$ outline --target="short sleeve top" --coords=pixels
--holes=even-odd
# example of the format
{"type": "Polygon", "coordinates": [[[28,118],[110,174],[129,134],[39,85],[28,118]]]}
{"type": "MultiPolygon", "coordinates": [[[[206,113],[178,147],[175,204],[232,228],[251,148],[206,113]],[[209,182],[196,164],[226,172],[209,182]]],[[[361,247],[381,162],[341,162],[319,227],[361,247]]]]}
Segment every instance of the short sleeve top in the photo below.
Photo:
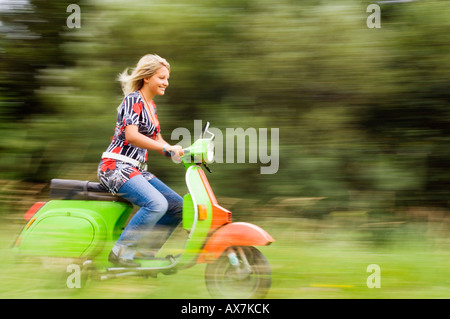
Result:
{"type": "Polygon", "coordinates": [[[125,128],[129,125],[137,125],[139,133],[140,133],[153,139],[160,133],[160,126],[157,116],[157,112],[155,103],[152,100],[149,106],[153,114],[150,114],[145,107],[144,101],[138,90],[126,96],[118,108],[117,119],[114,134],[111,140],[111,143],[107,149],[107,152],[117,153],[134,159],[141,162],[147,162],[147,150],[135,146],[128,142],[125,137],[125,128]]]}
{"type": "MultiPolygon", "coordinates": [[[[116,127],[110,144],[107,149],[107,152],[117,153],[134,159],[140,162],[147,162],[147,150],[135,146],[128,142],[125,137],[125,128],[129,125],[136,125],[139,132],[151,138],[155,139],[160,132],[160,126],[157,118],[156,107],[152,100],[150,106],[152,114],[150,114],[145,107],[144,101],[139,92],[139,90],[125,97],[118,109],[116,127]]],[[[117,194],[124,183],[138,174],[149,180],[155,176],[151,173],[134,166],[129,163],[116,160],[109,158],[102,158],[98,167],[98,177],[100,182],[113,194],[117,194]]]]}

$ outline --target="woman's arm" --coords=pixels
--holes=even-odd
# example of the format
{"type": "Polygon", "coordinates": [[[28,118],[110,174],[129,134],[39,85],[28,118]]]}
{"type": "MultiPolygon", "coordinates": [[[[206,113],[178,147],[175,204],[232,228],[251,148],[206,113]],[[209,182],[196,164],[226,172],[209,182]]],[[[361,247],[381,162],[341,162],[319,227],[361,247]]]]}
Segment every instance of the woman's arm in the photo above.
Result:
{"type": "Polygon", "coordinates": [[[162,150],[165,145],[158,141],[152,139],[138,132],[138,126],[134,125],[128,125],[125,129],[125,137],[127,141],[137,147],[145,149],[157,151],[161,151],[162,153],[162,150]]]}
{"type": "MultiPolygon", "coordinates": [[[[164,145],[169,145],[170,147],[170,144],[165,141],[160,133],[158,135],[157,133],[156,140],[157,141],[163,144],[164,145]]],[[[165,155],[164,152],[163,153],[161,149],[160,153],[163,155],[165,155]]]]}
{"type": "Polygon", "coordinates": [[[152,150],[156,151],[164,155],[163,149],[166,145],[165,151],[172,151],[179,155],[179,156],[183,155],[182,149],[179,145],[172,146],[168,143],[162,138],[161,134],[158,134],[156,141],[138,132],[138,126],[134,125],[128,125],[125,129],[125,137],[127,141],[137,147],[145,149],[152,150]]]}

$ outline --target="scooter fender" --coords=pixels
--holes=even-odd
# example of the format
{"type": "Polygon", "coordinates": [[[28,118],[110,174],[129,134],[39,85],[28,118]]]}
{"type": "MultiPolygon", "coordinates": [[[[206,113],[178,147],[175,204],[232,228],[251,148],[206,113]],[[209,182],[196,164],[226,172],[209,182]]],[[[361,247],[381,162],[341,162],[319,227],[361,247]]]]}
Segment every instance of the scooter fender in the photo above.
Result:
{"type": "Polygon", "coordinates": [[[236,222],[234,223],[230,223],[218,229],[210,238],[205,245],[197,261],[199,263],[207,263],[216,260],[225,250],[227,248],[231,246],[263,246],[271,244],[274,240],[270,234],[260,227],[250,223],[242,222],[236,222]]]}

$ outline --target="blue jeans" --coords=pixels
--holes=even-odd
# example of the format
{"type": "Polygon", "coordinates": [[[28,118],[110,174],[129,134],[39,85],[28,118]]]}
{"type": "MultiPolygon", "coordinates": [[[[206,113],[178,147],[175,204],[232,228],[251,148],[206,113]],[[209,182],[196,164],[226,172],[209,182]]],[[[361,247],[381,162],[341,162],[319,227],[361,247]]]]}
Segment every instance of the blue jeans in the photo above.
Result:
{"type": "Polygon", "coordinates": [[[182,218],[182,210],[183,200],[181,196],[176,193],[161,181],[155,177],[148,181],[141,175],[137,175],[128,180],[119,190],[120,196],[140,207],[140,208],[131,219],[119,238],[116,244],[123,245],[135,245],[154,228],[163,229],[162,236],[152,239],[146,244],[146,248],[155,249],[159,249],[167,239],[180,222],[182,218]]]}

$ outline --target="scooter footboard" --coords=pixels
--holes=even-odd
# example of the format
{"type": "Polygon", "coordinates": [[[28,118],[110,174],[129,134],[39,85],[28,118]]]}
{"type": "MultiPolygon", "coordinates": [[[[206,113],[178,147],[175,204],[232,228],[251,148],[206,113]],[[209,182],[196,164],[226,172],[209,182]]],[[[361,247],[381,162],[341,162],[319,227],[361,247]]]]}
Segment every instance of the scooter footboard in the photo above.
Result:
{"type": "Polygon", "coordinates": [[[207,263],[216,260],[223,252],[227,247],[234,246],[263,246],[271,244],[274,240],[271,235],[261,228],[253,224],[244,222],[237,222],[235,223],[230,223],[218,229],[211,237],[205,245],[197,261],[199,263],[207,263]]]}

